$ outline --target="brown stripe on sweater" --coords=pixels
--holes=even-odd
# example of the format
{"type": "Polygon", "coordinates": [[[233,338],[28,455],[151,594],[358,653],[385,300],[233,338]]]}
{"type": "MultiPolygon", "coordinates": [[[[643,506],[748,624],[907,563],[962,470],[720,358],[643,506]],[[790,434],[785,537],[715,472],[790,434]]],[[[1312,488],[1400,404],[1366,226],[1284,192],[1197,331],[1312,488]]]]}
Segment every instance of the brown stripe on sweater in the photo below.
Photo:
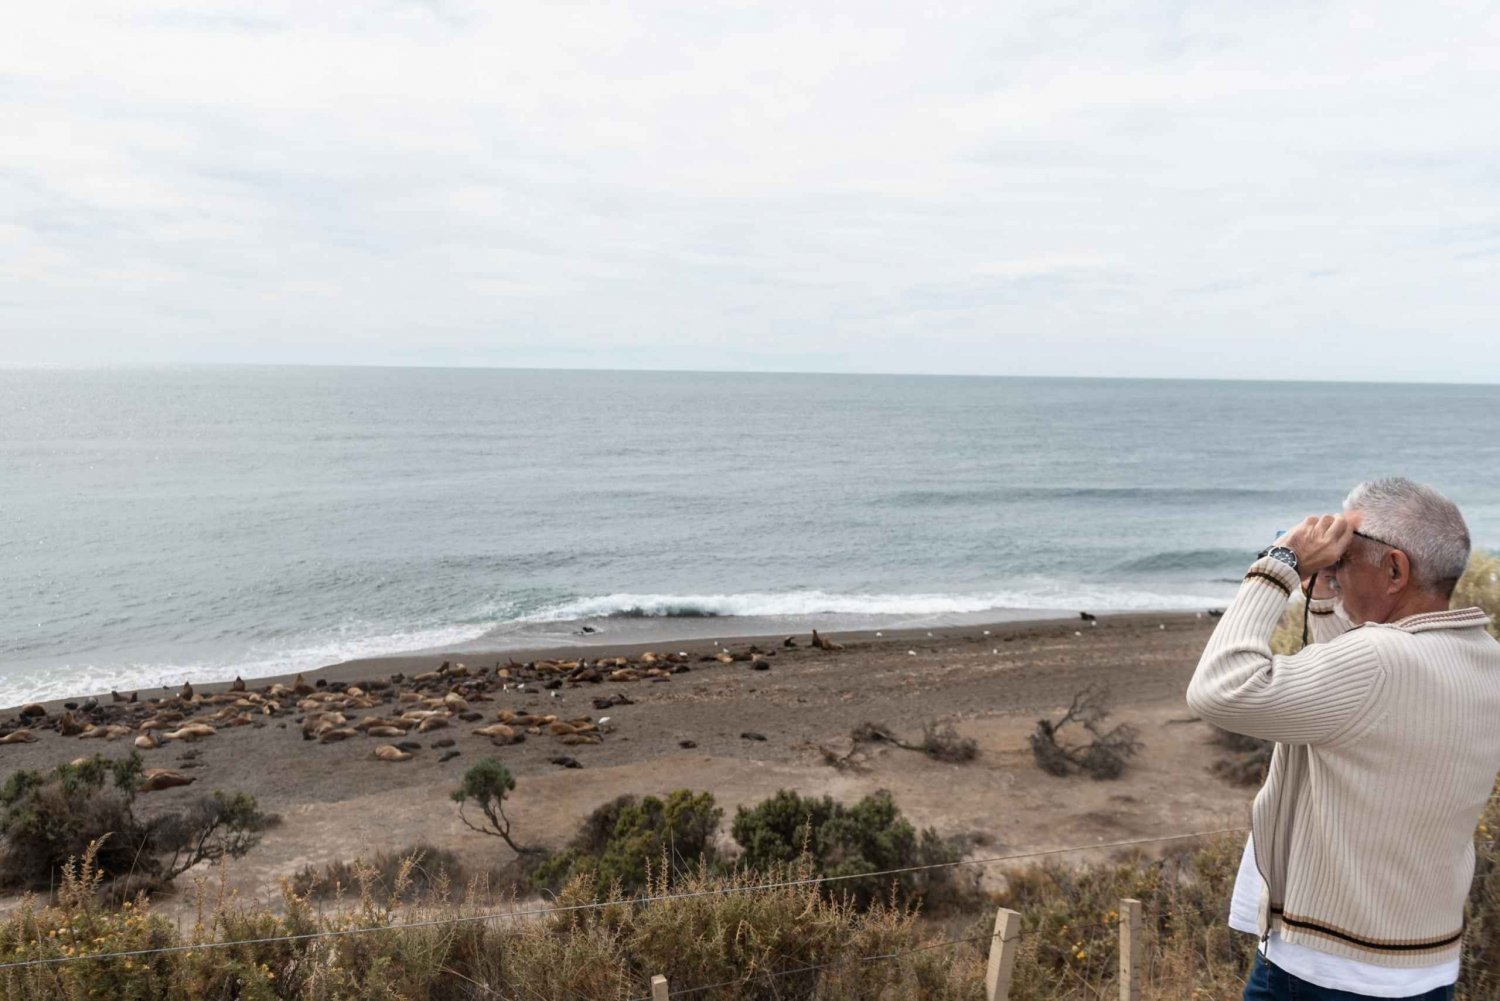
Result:
{"type": "Polygon", "coordinates": [[[1291,593],[1291,588],[1281,580],[1272,574],[1256,570],[1251,570],[1246,575],[1244,579],[1258,578],[1263,579],[1271,583],[1280,589],[1289,597],[1291,593]]]}
{"type": "Polygon", "coordinates": [[[1463,938],[1464,928],[1448,936],[1422,940],[1398,940],[1388,939],[1380,940],[1365,938],[1323,923],[1300,917],[1289,915],[1277,908],[1272,908],[1284,924],[1302,930],[1343,940],[1364,948],[1386,951],[1417,951],[1440,950],[1448,947],[1463,938]]]}

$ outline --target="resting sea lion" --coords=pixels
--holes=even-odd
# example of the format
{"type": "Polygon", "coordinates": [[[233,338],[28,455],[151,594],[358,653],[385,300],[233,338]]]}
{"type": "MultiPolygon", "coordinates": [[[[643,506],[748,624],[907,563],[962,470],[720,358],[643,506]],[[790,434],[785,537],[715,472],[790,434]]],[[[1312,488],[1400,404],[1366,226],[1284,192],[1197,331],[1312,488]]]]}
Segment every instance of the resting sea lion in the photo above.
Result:
{"type": "Polygon", "coordinates": [[[164,769],[147,769],[142,774],[139,791],[146,792],[158,791],[175,787],[188,785],[195,781],[195,777],[185,775],[180,772],[164,769]]]}
{"type": "Polygon", "coordinates": [[[34,742],[38,739],[31,731],[24,729],[19,729],[0,738],[0,744],[9,744],[34,742]]]}
{"type": "Polygon", "coordinates": [[[373,755],[376,758],[383,761],[404,761],[411,758],[412,754],[391,745],[381,745],[374,750],[373,755]]]}

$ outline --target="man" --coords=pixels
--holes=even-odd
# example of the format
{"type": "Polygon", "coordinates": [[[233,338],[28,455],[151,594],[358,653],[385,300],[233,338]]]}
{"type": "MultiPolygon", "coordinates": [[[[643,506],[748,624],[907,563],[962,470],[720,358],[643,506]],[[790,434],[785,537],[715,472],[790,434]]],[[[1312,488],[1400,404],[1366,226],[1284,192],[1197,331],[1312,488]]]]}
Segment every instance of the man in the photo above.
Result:
{"type": "Polygon", "coordinates": [[[1458,972],[1465,903],[1474,872],[1473,834],[1500,767],[1500,646],[1484,629],[1489,620],[1479,608],[1448,610],[1452,592],[1468,561],[1470,534],[1456,506],[1429,487],[1398,478],[1369,481],[1351,491],[1342,514],[1309,518],[1260,555],[1218,624],[1190,682],[1186,701],[1201,718],[1226,730],[1276,741],[1268,776],[1252,807],[1252,829],[1231,909],[1231,926],[1261,938],[1244,999],[1451,998],[1458,972]],[[1298,584],[1311,584],[1310,645],[1293,656],[1272,655],[1269,639],[1298,584]]]}

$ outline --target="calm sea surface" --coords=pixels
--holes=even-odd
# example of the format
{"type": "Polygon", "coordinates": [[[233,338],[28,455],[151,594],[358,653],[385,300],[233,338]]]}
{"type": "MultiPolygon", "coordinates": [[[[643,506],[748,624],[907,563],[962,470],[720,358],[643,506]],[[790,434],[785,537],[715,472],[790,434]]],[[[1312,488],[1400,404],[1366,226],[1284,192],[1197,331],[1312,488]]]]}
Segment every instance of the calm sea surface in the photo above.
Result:
{"type": "Polygon", "coordinates": [[[710,627],[721,634],[805,624],[894,625],[989,620],[1014,610],[1196,608],[1224,602],[1252,553],[1303,513],[1336,509],[1347,488],[1366,476],[1401,473],[1434,483],[1464,506],[1477,545],[1500,546],[1500,387],[325,368],[188,368],[154,370],[0,371],[0,705],[91,690],[276,673],[374,653],[568,639],[587,620],[605,637],[675,636],[710,627]]]}

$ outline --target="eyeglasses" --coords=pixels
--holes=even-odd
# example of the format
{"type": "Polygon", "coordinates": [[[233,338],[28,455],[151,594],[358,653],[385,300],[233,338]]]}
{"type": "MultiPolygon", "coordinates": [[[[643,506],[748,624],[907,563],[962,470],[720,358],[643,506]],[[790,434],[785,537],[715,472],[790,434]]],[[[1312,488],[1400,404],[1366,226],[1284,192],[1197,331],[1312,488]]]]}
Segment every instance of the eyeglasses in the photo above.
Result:
{"type": "Polygon", "coordinates": [[[1392,549],[1402,549],[1400,547],[1358,530],[1354,530],[1352,534],[1366,540],[1374,542],[1392,549]]]}

